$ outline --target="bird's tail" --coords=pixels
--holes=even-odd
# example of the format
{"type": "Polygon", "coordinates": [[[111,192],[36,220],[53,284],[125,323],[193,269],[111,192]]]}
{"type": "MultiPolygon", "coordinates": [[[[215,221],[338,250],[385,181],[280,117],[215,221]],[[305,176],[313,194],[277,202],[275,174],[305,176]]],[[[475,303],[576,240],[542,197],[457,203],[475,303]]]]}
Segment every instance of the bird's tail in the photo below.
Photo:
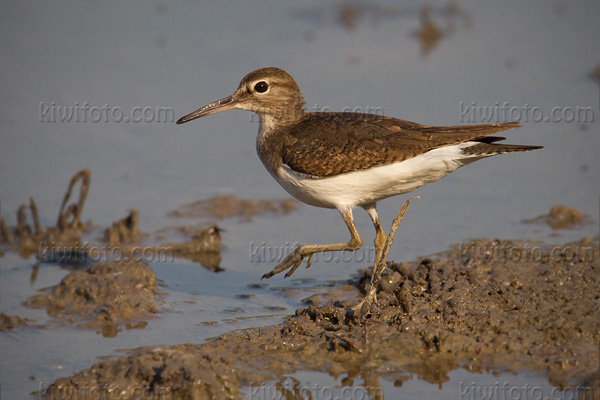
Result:
{"type": "Polygon", "coordinates": [[[543,148],[543,146],[523,145],[499,144],[493,142],[504,139],[505,138],[491,137],[486,137],[475,141],[473,141],[478,143],[465,148],[462,151],[467,154],[471,154],[475,156],[489,156],[506,153],[529,151],[543,148]]]}

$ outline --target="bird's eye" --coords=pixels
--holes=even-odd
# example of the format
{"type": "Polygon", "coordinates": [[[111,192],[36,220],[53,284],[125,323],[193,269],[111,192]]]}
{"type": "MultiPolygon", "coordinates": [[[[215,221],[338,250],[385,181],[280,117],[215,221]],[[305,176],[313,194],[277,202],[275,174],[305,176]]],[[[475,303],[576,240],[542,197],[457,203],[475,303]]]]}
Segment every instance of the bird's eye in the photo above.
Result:
{"type": "Polygon", "coordinates": [[[259,81],[261,82],[256,83],[254,87],[254,91],[258,93],[265,93],[268,89],[269,86],[268,86],[267,82],[263,81],[259,81]]]}

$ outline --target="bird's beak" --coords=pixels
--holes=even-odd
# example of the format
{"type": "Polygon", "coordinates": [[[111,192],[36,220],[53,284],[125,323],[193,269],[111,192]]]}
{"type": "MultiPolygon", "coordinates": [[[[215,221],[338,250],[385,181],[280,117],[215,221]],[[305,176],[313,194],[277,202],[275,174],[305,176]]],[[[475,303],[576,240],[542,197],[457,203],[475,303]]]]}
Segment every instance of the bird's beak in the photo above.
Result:
{"type": "Polygon", "coordinates": [[[237,101],[233,98],[233,94],[217,101],[204,106],[201,108],[179,119],[175,124],[182,124],[198,118],[217,113],[223,111],[236,108],[237,101]]]}

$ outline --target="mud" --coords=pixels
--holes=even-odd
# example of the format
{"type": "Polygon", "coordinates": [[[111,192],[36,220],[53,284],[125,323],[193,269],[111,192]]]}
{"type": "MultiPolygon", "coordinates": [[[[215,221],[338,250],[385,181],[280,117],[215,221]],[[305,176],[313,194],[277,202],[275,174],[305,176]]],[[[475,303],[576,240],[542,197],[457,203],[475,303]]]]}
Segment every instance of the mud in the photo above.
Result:
{"type": "Polygon", "coordinates": [[[220,230],[216,225],[206,229],[200,228],[196,228],[191,236],[191,240],[183,243],[176,243],[161,245],[171,250],[175,256],[185,258],[199,263],[211,271],[218,272],[225,271],[220,266],[221,258],[220,254],[222,249],[220,230]]]}
{"type": "MultiPolygon", "coordinates": [[[[91,171],[84,168],[72,177],[60,208],[56,226],[42,227],[39,221],[38,209],[34,199],[30,198],[29,205],[22,204],[17,211],[17,226],[8,228],[3,218],[0,218],[0,258],[4,255],[3,250],[17,251],[24,260],[34,255],[41,262],[58,264],[69,267],[88,266],[102,259],[106,261],[116,261],[138,259],[140,254],[145,255],[154,260],[156,255],[171,258],[178,257],[185,258],[199,263],[208,269],[217,272],[224,270],[219,265],[221,261],[220,253],[222,249],[220,233],[221,229],[214,225],[206,228],[180,226],[175,228],[183,237],[183,241],[177,242],[170,241],[160,245],[139,245],[144,238],[151,243],[159,243],[168,239],[164,229],[154,233],[142,233],[139,228],[139,212],[132,209],[126,217],[113,223],[105,229],[103,235],[104,243],[90,243],[89,238],[95,236],[97,228],[91,222],[81,223],[81,217],[91,180],[91,171]],[[74,188],[81,181],[78,201],[68,205],[74,188]]],[[[262,200],[257,202],[248,200],[240,201],[234,198],[221,202],[216,199],[202,203],[209,206],[206,212],[222,210],[215,215],[220,217],[225,210],[231,210],[234,204],[239,215],[245,218],[265,212],[287,213],[295,208],[295,202],[262,200]],[[222,204],[221,210],[217,208],[217,204],[222,204]]],[[[37,273],[37,266],[33,266],[32,283],[37,273]]]]}
{"type": "Polygon", "coordinates": [[[12,316],[4,313],[0,313],[0,332],[9,332],[16,328],[23,327],[30,327],[30,321],[26,318],[22,318],[16,315],[12,316]]]}
{"type": "Polygon", "coordinates": [[[532,219],[526,220],[523,222],[532,223],[544,222],[554,230],[563,229],[570,229],[590,222],[589,218],[579,211],[575,209],[562,205],[557,205],[552,207],[549,213],[544,215],[539,216],[532,219]]]}
{"type": "Polygon", "coordinates": [[[223,219],[233,217],[238,217],[240,222],[250,222],[252,217],[268,213],[276,215],[283,215],[288,214],[296,209],[298,205],[297,201],[293,199],[274,200],[262,199],[258,200],[242,199],[232,195],[228,196],[216,196],[212,198],[198,201],[184,205],[173,211],[167,214],[172,217],[223,219]]]}
{"type": "Polygon", "coordinates": [[[82,271],[74,271],[67,275],[59,284],[52,288],[28,299],[25,303],[28,307],[45,309],[48,315],[60,322],[67,324],[73,324],[78,327],[96,329],[105,337],[114,337],[124,325],[127,329],[135,329],[144,327],[147,320],[155,317],[159,310],[161,303],[154,273],[150,267],[145,264],[137,262],[108,262],[95,264],[82,271]]]}
{"type": "Polygon", "coordinates": [[[105,237],[109,242],[110,249],[119,249],[119,255],[131,259],[136,259],[142,255],[146,259],[159,262],[172,261],[175,257],[184,258],[199,263],[205,268],[214,272],[220,272],[224,270],[220,267],[221,257],[221,252],[224,247],[221,242],[221,229],[215,225],[206,228],[182,226],[162,230],[156,233],[148,234],[139,233],[136,216],[135,223],[129,226],[132,215],[116,223],[112,227],[107,229],[105,237]],[[149,243],[164,243],[157,245],[138,245],[139,240],[143,235],[149,243]],[[174,241],[176,236],[178,241],[174,241]]]}
{"type": "MultiPolygon", "coordinates": [[[[377,399],[382,377],[400,387],[414,373],[421,379],[442,386],[453,369],[464,368],[470,371],[533,371],[546,375],[553,386],[589,388],[580,398],[600,398],[599,362],[600,270],[598,239],[585,238],[579,243],[550,247],[536,243],[481,240],[457,246],[447,253],[413,263],[391,264],[380,282],[378,298],[366,319],[359,319],[351,307],[357,304],[368,288],[371,270],[343,284],[332,284],[325,292],[310,297],[284,324],[232,333],[206,343],[135,349],[125,356],[100,362],[88,369],[61,379],[41,393],[46,398],[96,398],[102,389],[127,398],[142,386],[147,394],[177,398],[240,398],[243,388],[270,380],[282,382],[289,374],[303,370],[324,371],[347,385],[362,384],[377,399]]],[[[107,337],[114,337],[121,329],[141,329],[159,312],[162,302],[153,270],[142,262],[100,262],[85,269],[72,271],[56,286],[26,300],[27,306],[44,309],[56,322],[95,330],[107,337]]],[[[90,171],[82,170],[72,178],[60,209],[56,226],[41,227],[34,199],[19,208],[16,227],[10,228],[0,219],[0,250],[17,251],[25,258],[46,246],[52,249],[42,261],[88,258],[87,248],[81,246],[82,235],[90,235],[93,225],[80,220],[90,181],[90,171]],[[68,205],[74,186],[81,181],[79,200],[68,205]]],[[[221,244],[220,228],[177,227],[149,234],[140,232],[136,210],[103,232],[108,248],[119,248],[124,256],[135,249],[156,250],[167,248],[177,257],[187,257],[219,272],[221,244]],[[183,237],[183,241],[171,242],[173,233],[183,237]],[[143,240],[166,245],[138,245],[143,240]]],[[[238,218],[243,221],[264,213],[285,214],[295,210],[296,201],[247,200],[224,196],[189,204],[171,213],[173,217],[238,218]]],[[[556,206],[546,215],[528,221],[545,223],[556,229],[572,228],[587,221],[588,217],[568,207],[556,206]]],[[[1,314],[0,330],[42,328],[23,318],[1,314]]],[[[33,267],[32,281],[38,269],[33,267]]],[[[257,290],[268,290],[258,284],[257,290]]]]}
{"type": "Polygon", "coordinates": [[[346,385],[362,384],[377,398],[380,379],[385,379],[399,386],[413,373],[423,380],[443,386],[452,370],[462,368],[475,372],[492,371],[532,371],[546,375],[553,386],[565,388],[575,384],[588,389],[580,393],[582,398],[600,398],[599,364],[600,272],[598,241],[587,238],[583,242],[553,247],[524,242],[479,240],[467,245],[459,245],[445,254],[411,263],[390,264],[380,284],[377,302],[366,319],[358,321],[350,307],[358,302],[370,281],[370,270],[343,284],[329,287],[322,295],[314,296],[283,324],[226,334],[205,344],[187,344],[136,349],[126,356],[100,362],[76,374],[58,380],[42,394],[49,400],[68,394],[72,398],[89,398],[89,388],[101,389],[127,398],[142,386],[148,395],[182,399],[215,399],[240,398],[242,387],[259,384],[267,380],[282,380],[294,371],[309,370],[326,372],[346,385]]]}
{"type": "Polygon", "coordinates": [[[110,227],[106,228],[104,236],[105,241],[108,243],[109,247],[116,247],[125,244],[138,243],[143,236],[139,229],[139,212],[136,210],[131,210],[128,216],[120,220],[113,223],[110,227]]]}

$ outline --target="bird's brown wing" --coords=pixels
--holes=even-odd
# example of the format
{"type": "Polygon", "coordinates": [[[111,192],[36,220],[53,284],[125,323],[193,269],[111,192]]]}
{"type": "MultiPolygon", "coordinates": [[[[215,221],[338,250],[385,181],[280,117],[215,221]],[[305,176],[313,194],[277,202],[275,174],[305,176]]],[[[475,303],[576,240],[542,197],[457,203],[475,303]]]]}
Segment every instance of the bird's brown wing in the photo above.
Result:
{"type": "MultiPolygon", "coordinates": [[[[323,177],[335,175],[406,160],[424,153],[432,149],[476,139],[498,132],[519,127],[518,123],[437,127],[423,125],[398,119],[367,114],[347,113],[307,113],[299,123],[287,128],[283,136],[282,161],[295,171],[314,176],[323,177]]],[[[487,145],[492,142],[499,139],[486,138],[487,145]]]]}

